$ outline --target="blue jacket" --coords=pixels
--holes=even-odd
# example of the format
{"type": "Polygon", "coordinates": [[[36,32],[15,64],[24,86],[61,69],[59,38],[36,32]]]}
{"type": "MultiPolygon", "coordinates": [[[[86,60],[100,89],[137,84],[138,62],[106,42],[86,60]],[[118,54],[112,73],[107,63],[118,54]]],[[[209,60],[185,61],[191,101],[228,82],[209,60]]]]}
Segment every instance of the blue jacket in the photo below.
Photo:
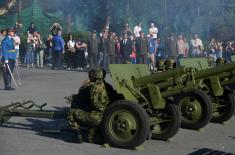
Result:
{"type": "Polygon", "coordinates": [[[13,37],[12,39],[8,36],[4,38],[2,42],[2,48],[3,56],[3,60],[7,60],[11,59],[16,60],[16,53],[14,44],[13,37]]]}
{"type": "Polygon", "coordinates": [[[56,51],[61,51],[62,52],[64,48],[64,41],[62,37],[57,35],[53,37],[53,50],[56,51]]]}

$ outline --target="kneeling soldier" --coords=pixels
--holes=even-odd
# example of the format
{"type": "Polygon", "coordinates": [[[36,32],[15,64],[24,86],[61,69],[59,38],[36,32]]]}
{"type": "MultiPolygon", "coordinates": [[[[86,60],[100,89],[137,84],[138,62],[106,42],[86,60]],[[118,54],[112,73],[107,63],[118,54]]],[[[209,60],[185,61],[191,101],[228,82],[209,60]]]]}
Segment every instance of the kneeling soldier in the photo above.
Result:
{"type": "MultiPolygon", "coordinates": [[[[71,105],[71,110],[68,116],[68,120],[71,127],[73,130],[77,131],[80,142],[82,141],[80,131],[80,126],[87,126],[91,128],[97,127],[101,123],[104,112],[104,111],[110,102],[110,100],[107,93],[105,85],[104,78],[103,70],[99,69],[92,69],[89,73],[89,79],[79,90],[78,94],[72,96],[71,105]]],[[[91,141],[89,137],[93,136],[88,134],[88,140],[91,141]]],[[[94,134],[92,130],[89,134],[94,134]]]]}

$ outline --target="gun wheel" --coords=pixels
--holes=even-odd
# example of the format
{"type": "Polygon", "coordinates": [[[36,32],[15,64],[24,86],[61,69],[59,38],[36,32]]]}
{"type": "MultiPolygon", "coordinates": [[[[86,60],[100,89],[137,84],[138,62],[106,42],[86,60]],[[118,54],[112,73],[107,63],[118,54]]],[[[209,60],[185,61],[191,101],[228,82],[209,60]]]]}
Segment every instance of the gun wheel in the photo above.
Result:
{"type": "Polygon", "coordinates": [[[212,119],[211,122],[216,123],[222,123],[227,121],[234,115],[235,111],[235,95],[231,93],[227,93],[229,94],[224,94],[224,95],[216,99],[216,100],[218,103],[219,104],[215,104],[215,106],[212,119]]]}
{"type": "Polygon", "coordinates": [[[147,138],[149,134],[150,130],[150,125],[149,118],[147,114],[143,108],[139,105],[129,101],[124,100],[120,100],[110,105],[106,110],[103,119],[102,127],[103,135],[105,139],[110,145],[121,148],[131,149],[142,144],[147,138]]]}
{"type": "Polygon", "coordinates": [[[173,104],[167,104],[166,109],[165,108],[163,112],[162,110],[160,117],[157,118],[159,121],[160,122],[153,126],[152,133],[152,137],[153,139],[162,140],[167,140],[175,135],[178,131],[180,127],[181,123],[180,114],[178,106],[173,104]]]}
{"type": "Polygon", "coordinates": [[[184,128],[190,129],[197,130],[206,126],[210,121],[212,117],[212,104],[210,99],[206,94],[199,90],[196,90],[196,91],[188,93],[184,93],[177,98],[176,99],[176,104],[178,104],[180,108],[181,114],[181,118],[182,122],[181,126],[184,128]]]}

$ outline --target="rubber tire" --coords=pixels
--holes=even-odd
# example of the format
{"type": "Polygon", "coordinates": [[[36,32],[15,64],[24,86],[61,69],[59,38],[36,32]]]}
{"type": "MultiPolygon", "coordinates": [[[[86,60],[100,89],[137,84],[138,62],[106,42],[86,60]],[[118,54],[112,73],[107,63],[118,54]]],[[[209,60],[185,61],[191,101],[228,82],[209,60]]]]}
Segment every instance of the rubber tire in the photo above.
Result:
{"type": "Polygon", "coordinates": [[[229,104],[226,108],[223,115],[219,117],[212,117],[212,118],[211,122],[216,123],[222,123],[228,121],[230,119],[231,119],[235,112],[235,95],[232,93],[230,93],[226,94],[226,92],[224,96],[220,96],[223,97],[224,97],[229,100],[229,104]]]}
{"type": "Polygon", "coordinates": [[[152,132],[152,139],[159,140],[163,140],[165,141],[174,136],[175,136],[180,128],[181,124],[181,121],[179,107],[177,105],[173,104],[167,104],[166,109],[163,110],[166,111],[169,115],[170,113],[172,120],[170,125],[169,123],[168,129],[164,132],[160,134],[155,134],[157,133],[152,132]]]}
{"type": "Polygon", "coordinates": [[[146,112],[140,105],[130,101],[124,100],[120,100],[111,104],[105,111],[102,124],[101,125],[102,132],[105,139],[110,145],[115,147],[127,149],[132,149],[142,144],[147,138],[150,132],[150,120],[148,115],[146,112]],[[115,111],[122,110],[122,108],[133,113],[131,114],[134,114],[136,119],[140,125],[136,135],[130,140],[126,142],[122,142],[117,139],[114,137],[112,135],[109,128],[109,120],[111,116],[115,111]]]}
{"type": "MultiPolygon", "coordinates": [[[[203,91],[199,90],[195,90],[194,92],[184,93],[178,97],[176,98],[175,102],[178,106],[179,105],[181,100],[185,97],[187,97],[191,96],[197,98],[198,102],[199,100],[203,111],[200,120],[195,123],[189,123],[185,121],[182,118],[181,123],[181,127],[186,129],[197,130],[198,130],[204,127],[211,121],[212,117],[213,110],[212,105],[211,99],[210,99],[208,95],[206,95],[203,91]]],[[[182,117],[182,112],[181,114],[181,119],[182,117]]],[[[180,109],[181,111],[181,107],[179,107],[180,109]]]]}

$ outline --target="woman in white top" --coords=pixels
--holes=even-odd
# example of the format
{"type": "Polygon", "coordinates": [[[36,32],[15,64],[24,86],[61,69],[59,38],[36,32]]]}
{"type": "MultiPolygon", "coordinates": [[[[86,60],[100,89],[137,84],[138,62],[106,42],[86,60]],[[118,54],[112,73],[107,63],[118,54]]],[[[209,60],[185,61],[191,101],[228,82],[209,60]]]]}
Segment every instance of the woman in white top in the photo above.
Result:
{"type": "Polygon", "coordinates": [[[73,38],[72,34],[68,34],[68,40],[66,46],[67,44],[67,54],[68,58],[67,63],[67,69],[76,68],[75,63],[76,65],[76,58],[75,54],[76,56],[75,41],[74,42],[73,38]]]}
{"type": "Polygon", "coordinates": [[[151,27],[149,29],[149,34],[152,35],[154,39],[157,38],[158,30],[157,26],[156,28],[154,24],[155,23],[151,23],[151,27]]]}

